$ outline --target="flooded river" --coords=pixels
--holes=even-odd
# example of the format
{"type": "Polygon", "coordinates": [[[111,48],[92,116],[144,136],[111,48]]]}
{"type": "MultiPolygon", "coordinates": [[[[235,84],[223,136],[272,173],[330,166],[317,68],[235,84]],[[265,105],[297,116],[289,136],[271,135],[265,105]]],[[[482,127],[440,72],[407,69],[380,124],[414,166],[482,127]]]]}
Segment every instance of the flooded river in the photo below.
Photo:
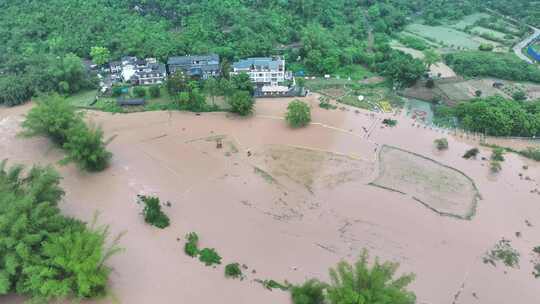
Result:
{"type": "MultiPolygon", "coordinates": [[[[312,125],[293,131],[283,121],[288,99],[258,100],[255,116],[243,119],[226,113],[208,113],[154,112],[123,114],[88,112],[87,119],[102,126],[106,136],[116,136],[108,148],[115,154],[111,167],[98,174],[81,173],[73,166],[57,166],[63,177],[62,184],[67,194],[61,207],[66,214],[89,221],[98,210],[99,222],[110,226],[113,234],[126,232],[120,243],[126,251],[113,257],[109,263],[114,269],[111,279],[111,295],[96,303],[285,303],[290,303],[289,294],[278,290],[268,291],[253,279],[270,279],[299,283],[312,276],[328,281],[328,269],[342,259],[352,260],[366,247],[373,256],[402,263],[399,271],[416,273],[416,279],[410,288],[417,293],[418,303],[440,304],[445,303],[538,303],[540,281],[533,278],[532,248],[540,244],[540,195],[534,189],[540,189],[540,165],[508,153],[500,174],[493,175],[481,157],[489,158],[490,150],[481,147],[478,160],[465,160],[462,153],[478,144],[439,130],[417,125],[409,117],[388,115],[399,121],[396,128],[386,128],[380,123],[385,116],[347,107],[336,110],[320,109],[315,95],[305,98],[312,106],[312,125]],[[417,154],[458,170],[474,181],[481,196],[474,216],[470,221],[440,215],[408,196],[369,185],[378,175],[378,153],[383,145],[394,146],[417,154]],[[222,255],[224,263],[237,262],[248,265],[247,278],[242,281],[225,279],[222,266],[213,269],[185,255],[183,251],[184,237],[191,230],[199,233],[201,246],[214,248],[222,255]],[[144,224],[136,198],[139,193],[154,194],[172,205],[163,209],[171,218],[171,226],[163,231],[144,224]],[[519,269],[483,264],[482,257],[502,238],[508,238],[521,255],[519,269]],[[449,149],[443,152],[435,151],[433,139],[448,137],[449,149]],[[225,143],[223,149],[217,149],[214,140],[218,135],[225,143]]],[[[14,108],[0,108],[0,159],[8,158],[11,163],[56,163],[64,155],[44,138],[25,139],[16,136],[21,121],[31,105],[14,108]]],[[[22,302],[20,298],[0,297],[0,302],[10,304],[22,302]]]]}

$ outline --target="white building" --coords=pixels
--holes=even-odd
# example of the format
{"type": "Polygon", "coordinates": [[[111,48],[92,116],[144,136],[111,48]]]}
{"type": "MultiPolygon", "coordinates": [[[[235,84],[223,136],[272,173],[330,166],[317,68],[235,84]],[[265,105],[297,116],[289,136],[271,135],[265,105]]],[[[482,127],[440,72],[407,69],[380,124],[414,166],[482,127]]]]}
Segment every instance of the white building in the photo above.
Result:
{"type": "Polygon", "coordinates": [[[233,70],[230,75],[234,75],[242,73],[246,73],[249,75],[252,82],[258,85],[269,85],[274,87],[283,82],[292,78],[290,73],[285,72],[285,60],[278,57],[271,58],[267,57],[261,58],[251,58],[243,59],[233,64],[233,70]]]}

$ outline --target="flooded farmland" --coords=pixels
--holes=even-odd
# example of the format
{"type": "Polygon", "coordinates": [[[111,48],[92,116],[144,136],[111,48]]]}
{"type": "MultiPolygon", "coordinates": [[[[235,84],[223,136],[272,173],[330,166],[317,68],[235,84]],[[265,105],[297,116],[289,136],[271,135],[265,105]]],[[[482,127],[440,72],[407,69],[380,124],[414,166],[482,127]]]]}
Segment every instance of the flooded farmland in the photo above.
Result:
{"type": "MultiPolygon", "coordinates": [[[[313,277],[328,280],[328,269],[342,259],[353,261],[365,247],[374,256],[401,263],[400,271],[416,273],[416,280],[411,286],[421,304],[456,303],[540,303],[539,281],[533,277],[532,249],[540,244],[540,165],[513,154],[506,154],[500,174],[490,173],[488,161],[491,151],[475,142],[442,130],[419,125],[405,115],[379,114],[347,107],[331,111],[319,108],[316,94],[304,99],[312,105],[312,125],[293,131],[282,120],[289,99],[258,100],[254,117],[241,118],[225,113],[150,112],[127,114],[87,112],[87,119],[103,127],[106,136],[115,138],[108,147],[114,154],[111,168],[97,174],[81,173],[75,166],[56,166],[63,154],[43,138],[18,138],[19,125],[31,105],[14,108],[0,108],[0,158],[16,163],[54,164],[64,177],[62,184],[67,194],[61,208],[66,214],[88,221],[99,211],[99,222],[110,226],[113,235],[125,233],[120,243],[125,251],[109,260],[113,269],[110,296],[94,303],[170,303],[172,298],[184,303],[290,303],[289,294],[278,290],[269,291],[253,280],[268,279],[298,283],[313,277]],[[448,180],[451,191],[431,181],[421,182],[405,177],[416,176],[419,167],[432,165],[420,162],[408,166],[391,158],[383,170],[406,178],[396,187],[465,215],[471,206],[453,202],[469,203],[476,188],[481,197],[476,203],[474,216],[468,220],[441,215],[408,195],[370,185],[380,174],[380,151],[385,146],[391,146],[435,161],[468,177],[458,181],[448,180]],[[244,281],[226,280],[222,267],[206,267],[183,253],[184,235],[195,230],[201,237],[202,246],[216,248],[226,262],[238,262],[249,267],[244,281]],[[172,203],[163,210],[171,217],[171,226],[164,230],[157,230],[145,224],[136,201],[136,194],[152,194],[172,203]],[[485,264],[483,257],[504,237],[520,254],[519,268],[485,264]],[[449,150],[436,150],[432,141],[443,137],[448,138],[449,150]],[[476,159],[466,160],[461,156],[475,146],[481,150],[476,159]],[[395,128],[385,127],[381,121],[388,116],[399,121],[395,128]],[[224,147],[216,148],[219,140],[224,147]]],[[[22,298],[0,298],[0,303],[20,303],[22,298]]],[[[388,178],[391,185],[398,183],[388,178]]]]}

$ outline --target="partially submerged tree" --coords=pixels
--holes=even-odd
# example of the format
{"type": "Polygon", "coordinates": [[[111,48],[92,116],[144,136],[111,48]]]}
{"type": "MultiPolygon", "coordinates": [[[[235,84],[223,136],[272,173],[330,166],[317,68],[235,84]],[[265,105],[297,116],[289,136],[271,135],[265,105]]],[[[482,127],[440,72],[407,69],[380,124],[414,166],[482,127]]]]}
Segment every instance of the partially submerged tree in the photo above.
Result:
{"type": "Polygon", "coordinates": [[[287,108],[287,112],[285,118],[291,127],[296,128],[303,127],[307,125],[311,120],[311,110],[308,104],[299,100],[295,100],[290,102],[287,108]]]}
{"type": "Polygon", "coordinates": [[[106,247],[107,227],[94,228],[96,219],[88,227],[84,222],[61,215],[58,204],[65,192],[59,187],[61,176],[51,167],[34,167],[23,176],[23,166],[13,166],[7,169],[5,161],[0,164],[0,295],[15,293],[29,296],[33,299],[48,302],[63,298],[76,298],[83,299],[96,297],[104,294],[110,269],[105,264],[108,258],[120,250],[117,246],[118,238],[113,241],[110,247],[106,247]]]}
{"type": "Polygon", "coordinates": [[[238,114],[242,116],[246,116],[252,113],[254,105],[254,99],[248,91],[236,90],[232,95],[227,98],[228,103],[231,107],[231,111],[238,114]]]}
{"type": "Polygon", "coordinates": [[[393,278],[400,264],[389,262],[380,263],[376,258],[374,265],[370,267],[368,261],[368,253],[364,249],[358,261],[353,265],[343,261],[338,264],[336,268],[330,270],[331,284],[328,288],[328,299],[331,304],[354,303],[401,304],[413,304],[417,301],[414,293],[407,291],[406,288],[414,279],[414,274],[408,274],[393,278]]]}

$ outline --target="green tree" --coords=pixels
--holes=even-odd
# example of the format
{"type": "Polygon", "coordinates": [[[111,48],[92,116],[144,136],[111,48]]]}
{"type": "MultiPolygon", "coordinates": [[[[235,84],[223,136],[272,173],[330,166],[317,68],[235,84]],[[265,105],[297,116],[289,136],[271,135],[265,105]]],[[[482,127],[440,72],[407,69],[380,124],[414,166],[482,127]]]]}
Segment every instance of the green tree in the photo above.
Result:
{"type": "Polygon", "coordinates": [[[178,70],[173,74],[169,76],[167,80],[166,85],[168,91],[171,96],[176,96],[181,92],[186,90],[187,88],[187,79],[184,73],[180,70],[178,70]]]}
{"type": "Polygon", "coordinates": [[[133,90],[134,95],[138,97],[145,97],[147,92],[145,88],[144,87],[136,86],[138,87],[134,87],[133,90]]]}
{"type": "Polygon", "coordinates": [[[303,127],[307,125],[311,120],[311,110],[308,104],[299,100],[295,100],[290,102],[287,108],[287,112],[285,118],[291,127],[296,128],[303,127]]]}
{"type": "Polygon", "coordinates": [[[432,49],[428,49],[424,51],[423,50],[424,58],[423,60],[427,70],[429,70],[432,65],[440,61],[441,59],[441,57],[439,53],[432,49]]]}
{"type": "Polygon", "coordinates": [[[105,47],[101,47],[95,46],[91,48],[90,55],[92,59],[93,62],[97,65],[102,65],[108,62],[109,62],[111,56],[110,51],[105,47]]]}
{"type": "Polygon", "coordinates": [[[228,102],[231,107],[231,111],[238,114],[242,116],[246,116],[252,113],[254,105],[254,99],[248,91],[237,90],[230,96],[226,98],[228,102]]]}
{"type": "Polygon", "coordinates": [[[215,78],[211,77],[209,79],[205,80],[204,85],[204,90],[208,96],[210,96],[212,100],[212,104],[215,105],[215,97],[218,93],[219,88],[219,84],[217,80],[215,78]]]}
{"type": "Polygon", "coordinates": [[[118,252],[118,238],[113,241],[110,247],[105,246],[108,231],[106,227],[94,228],[94,224],[88,226],[77,220],[61,215],[58,205],[65,192],[59,187],[61,176],[51,167],[32,167],[25,176],[23,166],[13,166],[8,169],[4,160],[0,165],[0,236],[0,295],[14,292],[29,296],[34,299],[46,302],[61,298],[90,298],[103,295],[110,270],[105,264],[108,258],[118,252]]]}
{"type": "Polygon", "coordinates": [[[235,90],[250,92],[248,93],[252,96],[254,92],[254,88],[253,84],[250,79],[249,75],[246,73],[241,73],[239,74],[233,75],[231,78],[232,88],[235,90]]]}
{"type": "Polygon", "coordinates": [[[343,261],[338,264],[336,268],[330,270],[331,284],[328,288],[328,299],[331,304],[354,303],[402,304],[413,304],[417,301],[414,293],[407,291],[406,288],[414,279],[414,275],[410,274],[403,275],[397,278],[394,278],[399,265],[396,263],[387,262],[381,263],[376,259],[374,265],[369,268],[367,251],[364,251],[357,262],[353,266],[343,261]]]}
{"type": "Polygon", "coordinates": [[[293,304],[326,304],[324,292],[328,285],[326,284],[314,279],[312,279],[307,281],[303,284],[299,286],[293,286],[291,290],[291,295],[293,304]]]}
{"type": "Polygon", "coordinates": [[[90,171],[101,171],[107,167],[112,156],[105,148],[109,141],[103,141],[103,131],[99,128],[90,128],[86,126],[81,113],[76,112],[74,107],[64,98],[57,95],[43,96],[35,107],[31,109],[22,125],[23,129],[22,135],[27,136],[47,136],[66,151],[66,157],[61,163],[76,162],[82,169],[90,171]]]}
{"type": "Polygon", "coordinates": [[[527,99],[527,96],[525,92],[521,90],[517,90],[512,94],[512,98],[517,101],[523,101],[527,99]]]}
{"type": "Polygon", "coordinates": [[[151,86],[149,89],[150,96],[153,98],[159,98],[161,94],[160,87],[161,86],[151,86]]]}
{"type": "Polygon", "coordinates": [[[81,119],[79,122],[71,126],[66,133],[68,141],[61,146],[66,150],[66,156],[62,161],[64,164],[72,162],[76,163],[81,169],[92,172],[102,171],[108,167],[113,154],[105,148],[109,141],[104,141],[102,128],[96,127],[89,128],[81,119]]]}

